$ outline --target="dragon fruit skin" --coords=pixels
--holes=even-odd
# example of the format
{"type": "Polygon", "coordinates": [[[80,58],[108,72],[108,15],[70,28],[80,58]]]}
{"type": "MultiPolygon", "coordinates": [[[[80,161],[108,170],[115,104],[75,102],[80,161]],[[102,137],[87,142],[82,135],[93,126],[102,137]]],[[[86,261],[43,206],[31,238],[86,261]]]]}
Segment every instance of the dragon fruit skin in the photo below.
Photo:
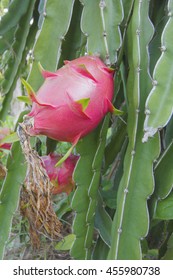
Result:
{"type": "Polygon", "coordinates": [[[43,164],[52,183],[53,187],[50,192],[55,195],[60,193],[65,192],[68,194],[74,189],[75,185],[74,181],[73,180],[73,172],[76,164],[79,158],[79,156],[71,155],[66,159],[60,167],[55,167],[55,165],[62,157],[61,155],[54,153],[50,153],[49,155],[41,157],[43,164]]]}
{"type": "Polygon", "coordinates": [[[4,143],[4,141],[2,140],[6,139],[4,138],[10,134],[10,129],[6,127],[1,127],[0,130],[0,149],[3,149],[10,150],[11,146],[11,143],[4,143]]]}
{"type": "Polygon", "coordinates": [[[99,123],[107,112],[113,112],[115,109],[111,103],[113,96],[114,83],[113,78],[114,71],[106,66],[98,57],[92,56],[86,56],[70,61],[65,61],[65,65],[54,73],[49,72],[42,69],[42,74],[45,79],[45,81],[36,95],[32,92],[29,93],[33,103],[32,109],[28,117],[32,117],[34,125],[29,131],[30,135],[37,135],[42,134],[59,141],[71,142],[72,144],[76,144],[78,140],[86,135],[94,129],[99,123]]]}

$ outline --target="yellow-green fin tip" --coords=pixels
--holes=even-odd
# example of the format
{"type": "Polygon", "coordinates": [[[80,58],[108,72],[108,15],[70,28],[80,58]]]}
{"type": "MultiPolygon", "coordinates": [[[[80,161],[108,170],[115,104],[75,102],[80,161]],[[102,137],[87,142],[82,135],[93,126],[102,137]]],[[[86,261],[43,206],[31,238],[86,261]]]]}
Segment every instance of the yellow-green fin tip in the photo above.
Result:
{"type": "Polygon", "coordinates": [[[89,102],[90,102],[90,98],[85,98],[78,100],[77,103],[82,105],[82,111],[85,111],[88,106],[89,102]]]}

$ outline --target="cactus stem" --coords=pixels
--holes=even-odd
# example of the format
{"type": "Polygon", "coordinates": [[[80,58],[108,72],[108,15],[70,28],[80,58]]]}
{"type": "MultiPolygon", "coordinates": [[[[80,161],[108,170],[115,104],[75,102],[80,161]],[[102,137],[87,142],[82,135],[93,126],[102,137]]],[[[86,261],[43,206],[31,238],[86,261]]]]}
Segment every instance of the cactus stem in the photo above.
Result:
{"type": "MultiPolygon", "coordinates": [[[[113,258],[116,259],[118,258],[120,243],[120,236],[122,232],[123,222],[124,217],[125,213],[125,207],[128,193],[131,181],[131,177],[132,169],[134,164],[136,151],[135,150],[136,142],[136,138],[139,122],[139,107],[137,107],[136,110],[136,117],[134,125],[133,136],[131,139],[131,151],[129,161],[129,168],[127,172],[127,176],[125,184],[126,184],[124,189],[119,217],[118,226],[118,232],[115,245],[115,250],[113,258]]],[[[136,90],[138,98],[138,105],[140,101],[140,82],[141,70],[140,63],[141,65],[140,54],[140,39],[141,31],[139,27],[136,30],[136,46],[138,50],[138,56],[137,54],[138,61],[138,65],[135,72],[136,72],[136,80],[137,78],[136,86],[136,90]]],[[[141,12],[142,7],[142,3],[141,1],[137,4],[138,6],[138,12],[142,13],[141,12]]],[[[140,19],[140,14],[139,17],[139,24],[141,24],[140,19]]]]}
{"type": "Polygon", "coordinates": [[[107,36],[106,27],[104,15],[104,9],[106,6],[106,5],[105,1],[100,1],[99,7],[100,7],[101,16],[103,29],[103,35],[104,41],[106,52],[106,56],[107,60],[106,58],[107,62],[106,60],[107,65],[110,65],[109,52],[108,44],[107,40],[107,36]]]}

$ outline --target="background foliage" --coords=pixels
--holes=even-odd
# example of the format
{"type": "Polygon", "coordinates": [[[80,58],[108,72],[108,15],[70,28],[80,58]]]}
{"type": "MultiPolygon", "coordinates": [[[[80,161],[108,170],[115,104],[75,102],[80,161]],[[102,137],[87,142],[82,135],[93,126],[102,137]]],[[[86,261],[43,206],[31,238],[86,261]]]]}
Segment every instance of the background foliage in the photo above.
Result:
{"type": "MultiPolygon", "coordinates": [[[[99,55],[106,64],[116,69],[114,100],[115,105],[124,111],[122,118],[107,115],[97,129],[80,141],[75,151],[81,155],[74,174],[77,189],[67,197],[62,195],[54,198],[54,207],[58,216],[62,221],[65,228],[68,224],[68,230],[63,243],[53,244],[44,239],[48,251],[52,245],[54,250],[59,252],[58,258],[63,257],[63,253],[67,250],[70,258],[79,259],[173,259],[173,195],[172,191],[173,181],[173,128],[172,113],[173,95],[171,90],[173,86],[173,49],[172,45],[173,25],[173,0],[67,0],[38,0],[22,1],[18,0],[8,1],[2,0],[0,6],[0,12],[2,16],[0,23],[0,77],[1,81],[0,110],[1,126],[9,126],[13,131],[25,113],[24,109],[31,109],[27,103],[25,107],[18,107],[19,100],[16,101],[16,88],[20,90],[20,100],[26,101],[25,94],[20,84],[20,77],[27,79],[36,92],[43,81],[37,65],[40,61],[44,68],[50,71],[54,71],[63,65],[63,59],[71,60],[86,54],[99,55]]],[[[27,232],[27,223],[22,219],[17,211],[20,194],[20,189],[25,177],[26,166],[19,142],[14,142],[8,155],[1,151],[1,162],[7,169],[7,174],[1,184],[0,201],[0,257],[9,258],[7,253],[14,244],[11,239],[18,240],[17,245],[19,250],[23,249],[23,244],[29,243],[27,232]]],[[[41,154],[45,154],[51,151],[66,152],[68,144],[60,144],[43,136],[36,138],[33,142],[33,147],[41,154]]],[[[20,251],[17,258],[24,258],[20,251]]],[[[46,253],[43,258],[48,258],[46,253]]]]}

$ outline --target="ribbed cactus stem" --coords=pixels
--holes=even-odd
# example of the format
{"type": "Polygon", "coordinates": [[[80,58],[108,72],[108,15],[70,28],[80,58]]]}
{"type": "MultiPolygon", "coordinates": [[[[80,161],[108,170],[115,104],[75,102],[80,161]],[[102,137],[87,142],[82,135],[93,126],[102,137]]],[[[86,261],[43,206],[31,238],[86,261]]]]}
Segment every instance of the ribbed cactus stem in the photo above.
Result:
{"type": "Polygon", "coordinates": [[[133,15],[129,24],[127,35],[127,39],[128,43],[127,48],[127,53],[130,71],[128,75],[127,90],[127,95],[129,103],[128,108],[128,119],[127,123],[129,142],[124,161],[124,172],[119,187],[117,199],[117,207],[115,216],[113,221],[112,232],[112,242],[108,258],[113,259],[140,259],[142,256],[140,242],[140,240],[147,234],[149,218],[148,220],[147,200],[153,191],[153,160],[157,157],[159,148],[158,139],[157,137],[150,143],[143,145],[142,141],[144,114],[145,101],[147,94],[147,89],[151,87],[151,80],[149,74],[149,68],[148,45],[153,33],[153,27],[148,17],[149,3],[148,1],[138,1],[134,1],[133,15]]]}
{"type": "Polygon", "coordinates": [[[168,20],[163,30],[161,40],[161,55],[156,64],[154,69],[153,76],[153,87],[147,99],[146,104],[146,112],[147,112],[144,125],[144,129],[145,133],[144,132],[143,142],[147,142],[149,137],[153,137],[156,132],[163,127],[168,123],[172,115],[173,109],[172,110],[173,98],[172,92],[173,82],[173,65],[169,62],[173,60],[172,41],[173,17],[173,0],[169,0],[167,5],[168,13],[168,20]]]}
{"type": "MultiPolygon", "coordinates": [[[[130,157],[129,168],[127,172],[127,178],[124,186],[125,186],[123,193],[123,199],[120,212],[120,219],[117,231],[117,237],[115,254],[114,258],[117,259],[118,257],[119,248],[120,236],[121,235],[123,230],[122,226],[125,208],[126,203],[126,199],[129,192],[129,188],[132,170],[134,158],[135,156],[135,150],[137,133],[138,123],[140,108],[139,110],[140,96],[140,30],[138,29],[136,29],[136,34],[137,50],[138,50],[136,54],[137,56],[137,63],[136,74],[137,86],[136,91],[137,89],[136,109],[135,115],[134,122],[133,132],[131,142],[131,150],[130,157]]],[[[141,8],[141,2],[139,2],[139,11],[141,8]]],[[[138,19],[140,22],[140,15],[138,19]]]]}
{"type": "Polygon", "coordinates": [[[107,130],[109,121],[108,115],[104,120],[101,128],[92,133],[83,139],[83,141],[77,145],[77,150],[80,154],[80,158],[76,167],[74,175],[74,178],[77,183],[77,188],[74,194],[72,201],[72,207],[76,212],[73,224],[73,231],[76,236],[71,252],[72,256],[76,259],[89,259],[91,258],[94,234],[94,224],[98,194],[98,189],[100,181],[101,168],[106,139],[107,130]],[[86,147],[90,146],[90,149],[86,152],[86,147]],[[80,246],[80,250],[78,249],[80,246]],[[83,174],[83,176],[80,175],[83,174]]]}
{"type": "Polygon", "coordinates": [[[57,70],[57,68],[61,53],[62,43],[67,32],[68,31],[71,20],[73,9],[74,4],[74,0],[65,0],[61,1],[46,1],[40,9],[41,17],[40,24],[41,30],[39,30],[37,34],[36,39],[32,53],[34,58],[28,80],[36,92],[43,82],[43,79],[39,71],[38,66],[39,61],[43,66],[47,70],[53,71],[57,70]],[[49,53],[49,59],[46,58],[49,53]]]}
{"type": "Polygon", "coordinates": [[[30,21],[33,14],[34,7],[35,3],[35,0],[31,0],[28,5],[28,1],[25,3],[27,11],[26,14],[22,15],[18,24],[15,35],[15,39],[12,45],[12,53],[8,60],[6,67],[2,84],[2,89],[1,89],[5,96],[3,101],[3,105],[1,110],[0,113],[0,118],[1,120],[5,120],[6,116],[9,112],[10,104],[13,97],[13,95],[16,84],[18,78],[18,74],[22,63],[23,56],[25,49],[26,43],[30,28],[30,21]]]}
{"type": "Polygon", "coordinates": [[[87,38],[87,43],[86,47],[87,53],[92,53],[101,57],[107,65],[115,64],[117,57],[117,51],[120,47],[121,43],[121,35],[119,26],[123,18],[123,9],[121,0],[113,1],[115,0],[96,0],[94,1],[80,0],[83,5],[83,9],[81,21],[81,29],[87,38]],[[89,14],[91,19],[92,17],[92,21],[87,18],[89,14]]]}
{"type": "Polygon", "coordinates": [[[106,8],[106,4],[104,0],[101,0],[99,5],[100,9],[101,16],[103,29],[103,35],[105,47],[106,53],[106,59],[105,63],[108,65],[110,65],[110,60],[109,49],[107,40],[107,36],[106,27],[104,15],[104,9],[106,8]]]}

